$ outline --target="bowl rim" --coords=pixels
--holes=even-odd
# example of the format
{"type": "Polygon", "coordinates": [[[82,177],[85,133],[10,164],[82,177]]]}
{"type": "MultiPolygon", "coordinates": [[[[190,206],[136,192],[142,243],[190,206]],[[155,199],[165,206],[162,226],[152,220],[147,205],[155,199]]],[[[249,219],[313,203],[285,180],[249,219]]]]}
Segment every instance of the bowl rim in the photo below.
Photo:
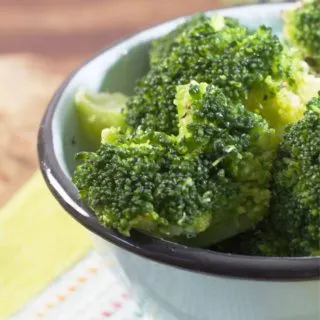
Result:
{"type": "MultiPolygon", "coordinates": [[[[206,249],[189,247],[133,231],[130,237],[124,236],[114,230],[103,227],[94,216],[93,212],[80,201],[75,187],[60,166],[54,147],[52,122],[54,118],[57,105],[65,89],[78,72],[90,62],[103,55],[107,54],[109,50],[140,34],[148,32],[169,22],[173,22],[183,17],[178,17],[139,32],[123,40],[105,48],[89,59],[73,71],[69,75],[57,90],[48,105],[40,125],[38,133],[38,156],[41,171],[48,187],[56,199],[69,214],[85,227],[105,240],[121,248],[151,260],[198,273],[245,279],[276,281],[302,281],[320,279],[320,257],[263,257],[221,253],[206,249]]],[[[256,4],[249,7],[274,6],[276,4],[256,4]]]]}

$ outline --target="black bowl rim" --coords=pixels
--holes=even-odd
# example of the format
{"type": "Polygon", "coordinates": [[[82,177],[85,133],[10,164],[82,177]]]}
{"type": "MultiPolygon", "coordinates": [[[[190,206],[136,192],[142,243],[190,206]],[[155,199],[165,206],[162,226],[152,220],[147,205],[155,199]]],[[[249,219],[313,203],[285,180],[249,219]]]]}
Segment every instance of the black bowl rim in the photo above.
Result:
{"type": "MultiPolygon", "coordinates": [[[[104,54],[116,45],[105,48],[72,72],[57,90],[48,105],[39,128],[38,137],[38,154],[41,172],[49,188],[56,199],[68,213],[86,228],[109,242],[126,250],[151,260],[195,272],[243,279],[289,281],[314,280],[320,278],[320,257],[262,257],[220,253],[211,250],[189,247],[136,232],[129,237],[125,237],[114,230],[105,228],[99,224],[92,211],[83,203],[79,200],[76,188],[65,174],[60,166],[54,150],[52,124],[57,104],[66,88],[77,72],[93,60],[104,54]]],[[[172,22],[181,18],[179,17],[147,29],[135,34],[136,36],[143,32],[151,30],[168,22],[172,22]]],[[[123,43],[131,37],[117,43],[123,43]]]]}

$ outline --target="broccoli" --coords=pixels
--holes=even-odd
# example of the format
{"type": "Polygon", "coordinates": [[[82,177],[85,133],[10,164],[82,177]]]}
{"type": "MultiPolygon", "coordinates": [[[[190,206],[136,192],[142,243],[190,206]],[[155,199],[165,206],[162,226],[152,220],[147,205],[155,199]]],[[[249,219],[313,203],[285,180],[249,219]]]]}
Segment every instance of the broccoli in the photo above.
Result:
{"type": "Polygon", "coordinates": [[[302,118],[305,108],[305,103],[316,94],[320,87],[320,80],[310,74],[307,64],[295,56],[293,52],[282,44],[277,36],[273,35],[271,28],[262,26],[255,30],[250,30],[233,19],[215,16],[211,18],[205,17],[177,36],[166,57],[160,59],[138,83],[127,105],[126,117],[128,125],[137,128],[147,129],[174,134],[178,133],[177,111],[172,102],[174,98],[176,85],[188,84],[192,80],[209,83],[221,88],[226,96],[235,102],[240,101],[250,110],[262,115],[278,132],[282,133],[283,127],[288,123],[292,123],[302,118]]]}
{"type": "Polygon", "coordinates": [[[295,47],[303,59],[306,59],[315,70],[319,72],[320,70],[320,0],[304,0],[293,8],[283,13],[285,26],[284,27],[284,33],[289,42],[295,47]]]}
{"type": "Polygon", "coordinates": [[[161,62],[165,58],[169,55],[173,47],[177,44],[175,41],[182,33],[187,31],[200,22],[204,21],[207,19],[203,14],[193,16],[188,19],[183,23],[166,35],[153,41],[152,40],[150,51],[149,53],[150,57],[150,64],[155,65],[161,62]]]}
{"type": "Polygon", "coordinates": [[[320,96],[315,98],[308,104],[304,119],[288,127],[285,132],[284,139],[280,146],[273,170],[272,195],[270,214],[254,230],[218,245],[218,250],[236,252],[254,255],[279,256],[299,256],[320,255],[320,96]]]}
{"type": "Polygon", "coordinates": [[[82,200],[94,211],[98,219],[104,226],[113,228],[128,236],[133,229],[193,246],[206,247],[214,245],[217,250],[260,255],[320,255],[320,211],[320,139],[320,96],[306,103],[320,91],[320,78],[314,75],[305,61],[276,37],[270,28],[263,26],[251,31],[233,19],[219,16],[207,17],[202,15],[190,19],[166,36],[153,42],[150,54],[151,70],[137,83],[132,96],[128,98],[121,94],[78,92],[75,101],[81,124],[85,133],[98,148],[95,152],[81,152],[76,157],[82,162],[75,170],[73,180],[82,200]]]}
{"type": "MultiPolygon", "coordinates": [[[[77,157],[85,162],[76,168],[73,181],[78,188],[81,196],[95,212],[101,223],[108,227],[113,227],[127,236],[132,228],[141,229],[148,232],[173,235],[180,231],[179,224],[186,229],[193,227],[200,230],[207,227],[206,217],[202,213],[206,211],[207,204],[205,195],[201,195],[197,190],[196,181],[206,173],[199,164],[198,166],[195,159],[184,154],[185,150],[176,143],[176,138],[159,132],[143,132],[139,130],[132,134],[122,133],[116,128],[104,129],[102,136],[103,143],[95,153],[80,153],[77,157]]],[[[190,230],[191,233],[197,230],[190,230]]]]}
{"type": "Polygon", "coordinates": [[[88,139],[92,146],[97,148],[100,143],[101,132],[104,128],[113,127],[125,127],[125,116],[123,110],[125,109],[128,98],[124,95],[120,93],[94,93],[89,91],[79,90],[75,96],[75,105],[81,128],[84,134],[88,139]]]}
{"type": "Polygon", "coordinates": [[[192,81],[189,85],[178,86],[175,102],[178,110],[179,134],[169,135],[163,132],[139,129],[125,133],[118,128],[109,128],[102,131],[102,144],[96,153],[80,153],[77,158],[83,161],[76,169],[73,180],[80,192],[81,197],[94,211],[99,219],[105,226],[115,228],[127,236],[132,228],[193,245],[206,246],[250,228],[262,219],[267,211],[270,197],[269,186],[271,168],[277,143],[275,132],[261,116],[249,111],[240,103],[235,103],[224,95],[220,88],[203,83],[192,81]]]}

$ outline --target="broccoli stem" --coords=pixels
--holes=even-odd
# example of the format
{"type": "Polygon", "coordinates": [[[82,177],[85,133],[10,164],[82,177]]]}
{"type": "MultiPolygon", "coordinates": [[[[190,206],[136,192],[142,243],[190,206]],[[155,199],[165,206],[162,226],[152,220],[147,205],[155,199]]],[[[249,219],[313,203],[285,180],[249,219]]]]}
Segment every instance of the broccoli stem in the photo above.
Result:
{"type": "Polygon", "coordinates": [[[95,147],[99,146],[101,138],[101,133],[103,129],[113,127],[123,128],[125,125],[125,116],[124,112],[128,98],[124,95],[120,93],[96,93],[80,90],[75,94],[75,106],[79,119],[80,125],[84,135],[88,138],[90,143],[95,147]]]}

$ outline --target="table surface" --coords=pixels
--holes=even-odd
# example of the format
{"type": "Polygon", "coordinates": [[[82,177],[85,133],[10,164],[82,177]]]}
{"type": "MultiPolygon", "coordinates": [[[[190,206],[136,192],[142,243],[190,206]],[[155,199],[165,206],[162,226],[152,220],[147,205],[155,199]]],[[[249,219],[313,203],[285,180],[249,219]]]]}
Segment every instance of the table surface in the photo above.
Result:
{"type": "Polygon", "coordinates": [[[14,0],[0,0],[0,33],[1,39],[0,52],[32,52],[56,59],[71,59],[75,61],[87,56],[109,43],[151,25],[173,17],[210,9],[220,5],[219,1],[213,0],[163,0],[159,1],[141,0],[14,0]]]}

